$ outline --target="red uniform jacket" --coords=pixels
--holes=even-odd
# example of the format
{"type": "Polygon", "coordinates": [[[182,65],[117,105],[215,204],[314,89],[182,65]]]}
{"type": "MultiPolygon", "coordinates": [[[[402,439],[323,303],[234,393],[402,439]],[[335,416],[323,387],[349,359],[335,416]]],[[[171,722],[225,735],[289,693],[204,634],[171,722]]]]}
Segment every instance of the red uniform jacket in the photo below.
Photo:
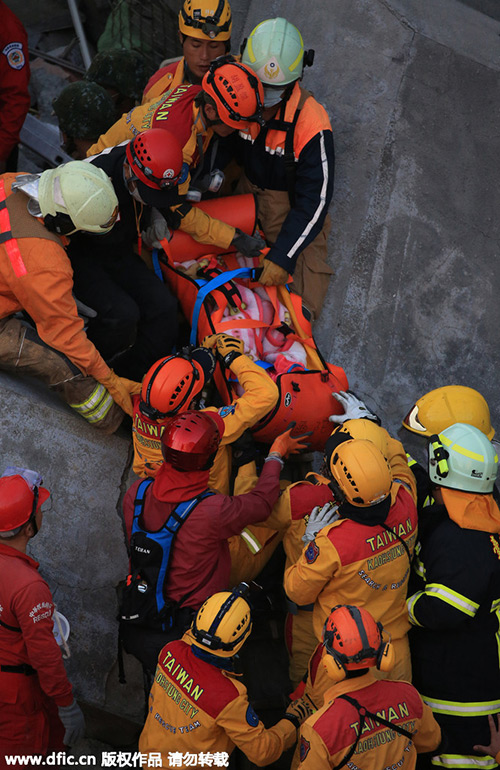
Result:
{"type": "MultiPolygon", "coordinates": [[[[168,598],[177,601],[186,596],[182,606],[199,609],[205,600],[214,593],[228,589],[231,562],[227,538],[239,534],[244,527],[266,520],[279,494],[279,477],[281,466],[279,462],[271,461],[266,463],[258,482],[251,492],[238,496],[214,495],[205,499],[196,506],[178,532],[171,554],[165,593],[168,598]]],[[[202,483],[197,490],[193,485],[180,491],[175,502],[158,499],[159,490],[165,482],[164,476],[171,473],[172,469],[164,463],[153,483],[146,492],[143,521],[145,527],[152,531],[160,529],[178,502],[192,498],[202,491],[202,483]]],[[[127,537],[130,541],[136,491],[140,481],[136,481],[126,493],[123,506],[127,537]]],[[[185,483],[193,483],[200,472],[173,475],[178,481],[179,475],[186,477],[185,483]]],[[[208,484],[208,472],[205,473],[205,489],[208,484]]]]}
{"type": "MultiPolygon", "coordinates": [[[[29,664],[36,670],[41,688],[59,706],[67,706],[73,701],[72,688],[66,674],[60,649],[53,635],[53,599],[48,585],[38,573],[38,563],[27,555],[7,545],[0,543],[0,621],[15,628],[19,628],[21,632],[10,630],[0,624],[0,665],[11,665],[29,664]]],[[[0,673],[1,689],[4,693],[9,683],[21,675],[0,673]]]]}
{"type": "Polygon", "coordinates": [[[1,21],[0,30],[0,160],[5,161],[19,140],[19,134],[30,106],[30,95],[28,89],[30,74],[28,54],[28,42],[26,32],[20,21],[4,2],[0,0],[0,17],[1,21]]]}

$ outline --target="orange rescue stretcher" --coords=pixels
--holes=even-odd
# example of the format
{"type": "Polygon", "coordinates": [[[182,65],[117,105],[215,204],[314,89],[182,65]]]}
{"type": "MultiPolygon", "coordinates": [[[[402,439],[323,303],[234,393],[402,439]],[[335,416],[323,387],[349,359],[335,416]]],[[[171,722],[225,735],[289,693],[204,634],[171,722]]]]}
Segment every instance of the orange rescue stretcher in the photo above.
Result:
{"type": "MultiPolygon", "coordinates": [[[[332,429],[328,415],[342,413],[342,408],[332,393],[349,388],[344,368],[325,362],[313,337],[310,323],[299,296],[289,291],[288,286],[262,287],[257,280],[261,270],[259,257],[253,260],[239,256],[234,252],[211,246],[207,255],[207,246],[199,243],[181,231],[176,231],[170,242],[162,241],[164,253],[158,255],[161,270],[169,286],[178,299],[185,316],[191,324],[191,344],[198,344],[207,335],[222,332],[245,338],[245,353],[265,369],[275,381],[279,391],[279,399],[274,409],[253,428],[256,440],[269,443],[294,420],[297,434],[312,431],[309,441],[311,450],[322,450],[332,429]],[[300,360],[292,361],[286,357],[293,350],[300,360]],[[283,356],[276,345],[283,339],[283,356]]],[[[197,204],[205,211],[251,235],[256,229],[257,215],[255,198],[251,194],[210,200],[197,204]]],[[[227,406],[238,394],[238,382],[228,378],[229,373],[218,366],[214,378],[221,399],[227,406]]]]}

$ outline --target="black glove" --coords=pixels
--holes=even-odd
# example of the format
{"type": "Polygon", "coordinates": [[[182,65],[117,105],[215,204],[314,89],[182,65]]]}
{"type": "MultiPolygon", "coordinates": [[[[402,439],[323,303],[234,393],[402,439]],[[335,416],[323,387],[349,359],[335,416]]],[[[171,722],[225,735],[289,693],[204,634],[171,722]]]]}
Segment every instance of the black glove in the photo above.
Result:
{"type": "Polygon", "coordinates": [[[296,726],[297,730],[305,720],[314,713],[315,710],[312,706],[308,698],[300,698],[290,703],[283,718],[287,719],[293,723],[296,726]]]}
{"type": "Polygon", "coordinates": [[[266,244],[259,234],[252,236],[248,235],[240,230],[239,228],[236,228],[235,236],[232,241],[232,245],[245,257],[256,257],[260,256],[263,249],[266,248],[266,244]]]}

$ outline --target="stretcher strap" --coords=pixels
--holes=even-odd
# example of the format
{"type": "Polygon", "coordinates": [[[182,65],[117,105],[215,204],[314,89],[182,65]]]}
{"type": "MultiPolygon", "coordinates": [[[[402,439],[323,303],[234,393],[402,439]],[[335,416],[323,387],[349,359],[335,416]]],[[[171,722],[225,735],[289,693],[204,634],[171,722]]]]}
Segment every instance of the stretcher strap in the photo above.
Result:
{"type": "Polygon", "coordinates": [[[155,273],[160,280],[164,283],[165,281],[160,265],[159,258],[159,252],[157,248],[152,249],[152,265],[155,273]]]}
{"type": "MultiPolygon", "coordinates": [[[[197,341],[197,333],[199,316],[205,297],[214,290],[236,277],[247,278],[251,278],[254,273],[254,268],[239,268],[239,269],[222,273],[206,283],[198,292],[196,300],[194,305],[191,323],[192,326],[190,338],[190,343],[195,345],[197,341]]],[[[248,321],[239,323],[250,323],[253,325],[255,322],[248,321]]],[[[237,322],[233,322],[232,326],[234,329],[237,322]]]]}

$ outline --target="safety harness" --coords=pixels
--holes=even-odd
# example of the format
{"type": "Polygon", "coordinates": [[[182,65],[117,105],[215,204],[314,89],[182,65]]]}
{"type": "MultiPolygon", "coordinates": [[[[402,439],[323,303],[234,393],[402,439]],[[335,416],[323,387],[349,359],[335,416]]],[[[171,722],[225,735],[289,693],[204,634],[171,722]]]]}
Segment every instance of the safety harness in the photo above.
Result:
{"type": "Polygon", "coordinates": [[[139,485],[134,502],[134,512],[131,539],[130,573],[127,578],[120,609],[120,621],[158,630],[166,631],[175,624],[175,608],[181,605],[190,594],[185,595],[177,602],[165,600],[164,589],[173,546],[177,533],[197,505],[204,499],[215,494],[207,489],[194,498],[177,504],[161,528],[154,532],[146,530],[141,524],[146,492],[154,479],[144,479],[139,485]]]}
{"type": "Polygon", "coordinates": [[[343,694],[337,697],[346,701],[357,709],[359,716],[359,727],[357,731],[357,736],[355,741],[340,763],[331,769],[334,770],[339,770],[347,764],[355,752],[362,735],[363,730],[367,716],[371,718],[373,721],[383,725],[411,740],[413,736],[413,733],[385,719],[378,714],[373,713],[360,704],[357,700],[346,694],[343,694]]]}

